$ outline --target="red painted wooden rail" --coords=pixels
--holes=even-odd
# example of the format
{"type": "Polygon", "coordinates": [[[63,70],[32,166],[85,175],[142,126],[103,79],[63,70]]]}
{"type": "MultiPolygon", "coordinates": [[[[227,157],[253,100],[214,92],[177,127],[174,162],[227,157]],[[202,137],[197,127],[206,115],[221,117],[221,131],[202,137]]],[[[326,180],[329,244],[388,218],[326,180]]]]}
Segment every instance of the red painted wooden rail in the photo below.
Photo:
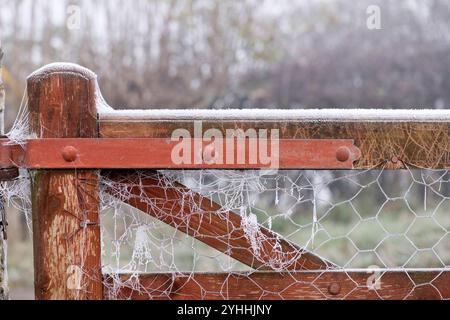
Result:
{"type": "MultiPolygon", "coordinates": [[[[251,274],[196,274],[192,275],[150,274],[140,276],[140,286],[155,299],[252,299],[267,298],[310,299],[339,298],[356,299],[449,298],[450,274],[446,271],[385,272],[382,279],[388,284],[380,292],[367,290],[366,282],[368,275],[362,272],[347,272],[335,270],[333,265],[285,240],[280,241],[281,247],[274,250],[276,234],[262,227],[260,231],[265,240],[259,255],[254,254],[243,232],[239,215],[232,212],[223,213],[219,205],[196,194],[190,200],[200,211],[190,213],[188,204],[181,202],[181,194],[187,190],[181,185],[161,188],[157,173],[148,174],[139,190],[133,186],[137,178],[135,172],[118,169],[205,168],[232,169],[265,168],[261,163],[221,164],[216,163],[174,164],[171,157],[174,142],[169,140],[174,129],[182,128],[192,133],[194,128],[193,120],[202,120],[204,129],[215,128],[223,133],[228,129],[276,129],[280,131],[279,168],[358,169],[380,166],[396,169],[411,165],[433,168],[450,168],[449,158],[442,156],[450,145],[448,121],[436,112],[425,113],[422,119],[395,112],[381,120],[372,119],[370,114],[349,114],[351,118],[329,116],[330,112],[319,113],[316,118],[303,117],[296,111],[292,118],[233,116],[222,119],[190,116],[173,119],[162,116],[152,117],[151,111],[128,114],[124,111],[116,112],[100,104],[95,73],[76,65],[50,65],[35,72],[28,79],[29,117],[31,133],[36,137],[17,147],[2,139],[0,146],[0,167],[6,172],[19,166],[36,170],[32,185],[33,225],[36,299],[100,299],[113,297],[109,287],[112,278],[101,273],[99,213],[99,169],[113,169],[101,173],[117,183],[125,182],[131,195],[138,195],[142,191],[156,203],[158,210],[133,196],[126,200],[128,204],[186,233],[258,271],[251,274]],[[281,261],[282,265],[272,266],[270,260],[281,261]],[[224,292],[220,286],[225,283],[228,288],[224,292]],[[183,219],[188,213],[192,219],[183,219]],[[216,215],[221,210],[221,219],[216,215]],[[273,272],[282,268],[284,272],[273,272]]],[[[125,286],[118,290],[118,298],[144,299],[150,297],[125,286]]],[[[121,275],[125,283],[136,279],[121,275]]],[[[230,152],[219,147],[215,152],[230,152]]],[[[246,159],[251,158],[246,147],[246,159]]]]}
{"type": "MultiPolygon", "coordinates": [[[[190,162],[177,163],[171,158],[174,147],[181,142],[166,138],[45,138],[41,139],[30,139],[21,145],[13,144],[7,139],[0,139],[0,167],[16,166],[31,169],[267,169],[271,168],[271,163],[263,163],[258,156],[252,161],[251,145],[255,146],[254,150],[258,155],[260,143],[270,146],[270,141],[255,139],[245,139],[242,143],[243,156],[242,161],[238,162],[238,142],[234,139],[214,140],[215,147],[210,153],[214,156],[210,159],[204,159],[204,149],[211,148],[211,143],[200,139],[187,139],[187,143],[192,144],[191,153],[190,162]],[[226,145],[234,146],[227,150],[226,145]],[[196,155],[199,161],[195,164],[196,155]],[[227,159],[232,159],[227,164],[227,159]]],[[[354,146],[352,140],[346,139],[317,139],[313,140],[295,139],[278,139],[277,165],[273,169],[353,169],[353,164],[359,157],[359,149],[354,146]]]]}

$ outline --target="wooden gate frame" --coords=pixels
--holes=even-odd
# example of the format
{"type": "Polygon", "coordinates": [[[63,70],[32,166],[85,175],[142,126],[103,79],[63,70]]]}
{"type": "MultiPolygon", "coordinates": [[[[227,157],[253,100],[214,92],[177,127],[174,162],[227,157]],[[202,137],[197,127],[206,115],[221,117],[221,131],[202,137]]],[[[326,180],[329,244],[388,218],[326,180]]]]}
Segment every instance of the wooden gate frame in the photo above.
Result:
{"type": "MultiPolygon", "coordinates": [[[[154,118],[151,110],[130,114],[125,111],[115,111],[104,106],[99,92],[95,74],[77,65],[70,64],[58,65],[53,64],[38,70],[27,79],[30,132],[38,138],[29,141],[25,151],[3,141],[0,154],[0,167],[13,168],[19,165],[36,170],[32,177],[32,195],[35,289],[36,299],[107,299],[111,297],[107,283],[113,280],[101,272],[99,212],[99,178],[102,173],[115,181],[130,181],[130,194],[141,192],[131,186],[138,177],[135,172],[123,168],[169,168],[167,155],[152,163],[144,159],[137,165],[130,153],[139,158],[139,142],[155,151],[162,148],[175,129],[180,128],[193,132],[193,119],[202,120],[204,129],[215,128],[223,132],[227,129],[280,129],[280,141],[287,144],[280,151],[280,158],[289,160],[281,168],[341,169],[345,168],[364,169],[382,166],[397,169],[413,166],[432,168],[450,168],[450,134],[449,115],[442,116],[443,112],[430,110],[423,119],[414,119],[398,111],[387,112],[390,117],[379,119],[372,118],[376,111],[345,117],[351,113],[333,115],[324,111],[309,118],[294,110],[291,118],[280,118],[276,116],[256,117],[243,111],[225,119],[215,119],[206,115],[171,118],[171,112],[154,118]],[[127,148],[126,157],[120,161],[109,161],[103,156],[106,149],[117,154],[118,148],[127,148]],[[302,162],[308,155],[287,153],[303,147],[311,142],[310,161],[302,162]],[[315,153],[321,154],[319,165],[311,162],[315,153]]],[[[148,274],[140,276],[140,282],[144,287],[145,295],[126,286],[119,289],[119,298],[143,299],[151,297],[157,299],[281,299],[307,299],[450,298],[450,273],[445,270],[384,272],[381,277],[383,288],[377,291],[367,289],[366,281],[369,275],[364,271],[345,272],[333,269],[333,265],[285,240],[281,241],[282,251],[277,253],[276,260],[291,262],[283,265],[285,272],[271,270],[267,262],[273,258],[273,247],[278,236],[267,229],[261,228],[266,240],[258,257],[249,253],[251,246],[240,228],[240,216],[229,211],[227,221],[219,219],[213,214],[221,207],[196,195],[191,200],[202,209],[200,213],[186,212],[188,207],[181,204],[184,187],[180,185],[162,191],[156,172],[152,171],[144,182],[144,193],[159,203],[157,213],[138,197],[128,199],[127,203],[173,226],[182,226],[181,230],[214,248],[258,270],[250,274],[148,274]],[[179,216],[170,215],[169,208],[179,207],[179,216]],[[188,222],[182,216],[188,213],[192,215],[188,222]],[[228,233],[230,223],[235,231],[228,233]]],[[[134,281],[126,275],[121,275],[124,281],[134,281]]],[[[199,165],[195,168],[210,168],[215,166],[199,165]]],[[[245,168],[262,167],[248,164],[245,168]]],[[[234,167],[216,166],[222,169],[234,167]]]]}

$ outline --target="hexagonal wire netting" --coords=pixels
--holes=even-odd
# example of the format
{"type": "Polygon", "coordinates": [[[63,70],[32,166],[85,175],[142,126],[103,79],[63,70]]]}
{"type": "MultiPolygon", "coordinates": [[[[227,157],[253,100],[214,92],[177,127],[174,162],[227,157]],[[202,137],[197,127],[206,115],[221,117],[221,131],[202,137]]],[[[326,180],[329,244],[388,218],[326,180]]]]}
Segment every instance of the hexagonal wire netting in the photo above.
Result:
{"type": "MultiPolygon", "coordinates": [[[[217,203],[222,208],[215,213],[227,220],[230,211],[239,215],[241,219],[240,227],[235,225],[229,228],[240,228],[251,244],[248,254],[258,256],[265,240],[259,229],[266,228],[280,235],[277,241],[287,240],[296,245],[299,255],[306,249],[327,263],[330,269],[346,271],[378,268],[382,271],[432,270],[442,272],[450,268],[450,182],[450,173],[446,170],[431,170],[408,168],[408,170],[314,171],[283,170],[271,175],[263,175],[258,171],[203,170],[199,171],[163,171],[149,176],[141,172],[138,182],[134,181],[134,187],[142,188],[141,196],[127,192],[130,181],[116,182],[104,178],[102,182],[104,188],[113,189],[114,199],[103,192],[103,244],[105,272],[112,274],[122,272],[137,274],[141,272],[168,272],[193,274],[197,272],[253,272],[251,268],[208,246],[195,238],[196,229],[188,236],[185,229],[191,216],[184,216],[185,221],[171,227],[154,217],[144,216],[118,201],[138,197],[150,206],[157,206],[157,197],[149,197],[144,191],[146,178],[161,179],[161,186],[174,187],[181,183],[189,188],[182,191],[186,202],[196,194],[201,194],[204,199],[217,203]]],[[[280,262],[273,258],[256,269],[282,271],[289,262],[280,255],[280,262]]],[[[173,215],[177,217],[179,208],[173,205],[173,215]]],[[[197,213],[203,209],[198,207],[190,210],[197,213]]],[[[132,287],[138,290],[139,285],[133,282],[132,287]]]]}

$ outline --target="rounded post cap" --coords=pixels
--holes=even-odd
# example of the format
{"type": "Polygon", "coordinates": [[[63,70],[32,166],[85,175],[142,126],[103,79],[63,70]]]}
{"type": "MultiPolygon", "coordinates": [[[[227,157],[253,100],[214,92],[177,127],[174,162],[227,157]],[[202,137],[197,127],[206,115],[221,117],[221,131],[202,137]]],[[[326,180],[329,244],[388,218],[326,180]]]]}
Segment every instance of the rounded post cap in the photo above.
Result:
{"type": "Polygon", "coordinates": [[[97,76],[93,71],[74,63],[58,62],[54,63],[48,64],[38,69],[28,76],[27,80],[32,82],[37,81],[50,75],[57,73],[73,73],[78,74],[83,77],[89,80],[96,79],[97,76]]]}

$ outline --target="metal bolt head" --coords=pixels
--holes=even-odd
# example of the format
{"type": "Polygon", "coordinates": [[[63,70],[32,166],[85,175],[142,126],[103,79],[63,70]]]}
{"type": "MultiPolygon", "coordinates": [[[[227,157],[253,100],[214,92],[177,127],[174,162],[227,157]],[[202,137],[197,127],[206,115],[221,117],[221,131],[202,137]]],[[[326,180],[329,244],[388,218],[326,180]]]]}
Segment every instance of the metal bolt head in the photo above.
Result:
{"type": "Polygon", "coordinates": [[[341,287],[339,283],[334,282],[332,283],[328,286],[328,292],[332,295],[338,295],[340,293],[341,289],[341,287]]]}
{"type": "Polygon", "coordinates": [[[341,162],[346,162],[350,157],[350,151],[348,147],[340,147],[336,152],[336,159],[341,162]]]}
{"type": "Polygon", "coordinates": [[[397,164],[399,162],[399,158],[397,156],[393,156],[391,159],[391,161],[392,163],[397,164]]]}
{"type": "Polygon", "coordinates": [[[62,151],[62,155],[63,159],[67,162],[74,162],[78,157],[79,153],[77,149],[75,147],[71,146],[65,146],[62,151]]]}

